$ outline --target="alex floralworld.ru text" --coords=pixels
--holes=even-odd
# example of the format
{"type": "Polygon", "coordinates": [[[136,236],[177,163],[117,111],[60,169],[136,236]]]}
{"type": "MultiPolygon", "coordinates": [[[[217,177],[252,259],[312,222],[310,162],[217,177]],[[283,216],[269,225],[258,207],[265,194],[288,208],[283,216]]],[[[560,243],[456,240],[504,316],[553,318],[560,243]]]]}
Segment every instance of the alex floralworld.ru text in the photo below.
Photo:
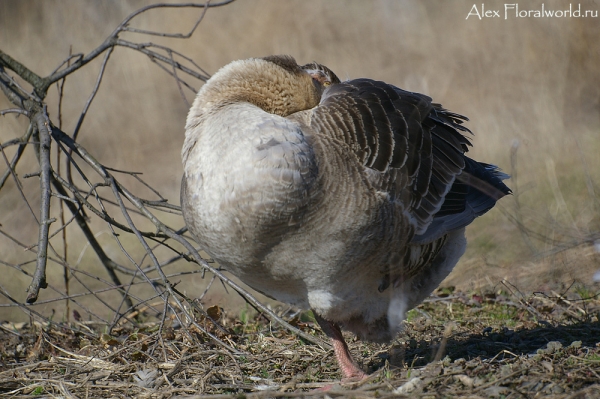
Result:
{"type": "Polygon", "coordinates": [[[538,9],[526,9],[520,8],[518,3],[505,3],[503,9],[487,9],[483,3],[480,6],[474,3],[465,19],[475,18],[481,20],[485,18],[503,18],[501,19],[517,18],[598,18],[598,10],[582,10],[581,4],[574,5],[571,3],[566,7],[558,10],[546,8],[544,2],[538,9]]]}

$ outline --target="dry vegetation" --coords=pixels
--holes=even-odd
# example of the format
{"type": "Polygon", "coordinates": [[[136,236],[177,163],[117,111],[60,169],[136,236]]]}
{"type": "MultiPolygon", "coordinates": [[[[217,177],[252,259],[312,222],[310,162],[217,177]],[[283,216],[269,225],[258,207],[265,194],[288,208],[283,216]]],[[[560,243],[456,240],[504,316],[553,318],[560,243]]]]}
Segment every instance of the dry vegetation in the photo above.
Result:
{"type": "MultiPolygon", "coordinates": [[[[109,336],[89,323],[73,323],[79,330],[51,328],[38,324],[0,332],[0,357],[5,366],[0,371],[0,390],[11,397],[46,395],[61,397],[134,397],[165,398],[174,396],[235,398],[314,397],[337,397],[376,398],[389,397],[441,398],[459,397],[480,398],[597,398],[600,393],[600,322],[600,300],[581,300],[581,294],[523,296],[513,291],[469,293],[441,290],[409,315],[405,331],[392,344],[384,346],[353,341],[349,346],[370,374],[368,379],[355,383],[340,383],[337,365],[331,349],[308,343],[284,329],[276,328],[263,318],[249,319],[227,317],[214,307],[209,312],[218,322],[218,326],[199,316],[198,321],[233,347],[237,354],[223,349],[194,328],[182,329],[172,317],[161,326],[155,323],[129,328],[115,328],[109,336]]],[[[308,334],[322,335],[308,313],[293,317],[293,323],[308,334]]]]}
{"type": "MultiPolygon", "coordinates": [[[[456,288],[456,293],[430,301],[413,313],[405,332],[393,344],[383,347],[354,342],[353,349],[374,377],[361,385],[334,387],[328,395],[386,396],[414,377],[411,394],[434,397],[551,397],[598,397],[600,365],[597,287],[590,280],[600,263],[592,244],[600,241],[600,91],[600,24],[598,18],[465,19],[473,2],[379,1],[375,2],[298,0],[282,2],[247,0],[209,10],[190,40],[125,32],[120,37],[132,42],[166,46],[196,61],[196,74],[212,73],[231,60],[271,54],[291,53],[300,62],[319,61],[344,78],[367,76],[428,94],[452,110],[470,117],[469,127],[475,132],[472,157],[499,165],[513,176],[510,185],[515,193],[469,228],[469,251],[443,285],[456,288]]],[[[275,397],[273,391],[257,391],[261,385],[294,396],[294,390],[307,392],[339,378],[329,349],[306,340],[321,342],[307,314],[292,320],[307,336],[302,339],[257,314],[239,295],[227,291],[198,265],[181,258],[190,251],[168,240],[173,250],[150,240],[155,255],[188,310],[196,304],[194,327],[174,302],[165,306],[165,285],[138,239],[89,213],[88,225],[109,259],[133,271],[138,264],[154,284],[139,276],[117,273],[133,302],[127,303],[70,214],[57,197],[51,198],[50,257],[47,268],[48,288],[41,291],[37,304],[24,305],[37,254],[40,200],[39,164],[30,140],[15,171],[0,188],[0,321],[0,394],[19,396],[46,394],[66,397],[157,396],[251,393],[256,396],[275,397]],[[225,315],[206,313],[214,304],[225,309],[225,315]],[[205,333],[213,334],[230,347],[214,343],[205,333]],[[220,320],[221,330],[210,321],[209,314],[220,320]]],[[[103,165],[118,170],[143,172],[142,179],[172,204],[178,205],[181,170],[179,153],[183,140],[183,126],[189,103],[202,82],[180,72],[192,88],[183,87],[142,53],[122,46],[115,48],[104,71],[102,83],[79,130],[77,141],[103,165]]],[[[0,4],[0,49],[42,77],[50,75],[69,54],[87,54],[102,43],[129,13],[149,3],[142,1],[35,1],[3,0],[0,4]]],[[[45,100],[49,121],[71,135],[95,86],[104,54],[51,87],[45,100]]],[[[190,31],[203,9],[160,9],[147,11],[132,22],[131,27],[172,33],[190,31]]],[[[10,172],[8,166],[19,146],[6,144],[26,133],[30,119],[9,113],[0,116],[0,177],[10,172]]],[[[143,199],[161,199],[130,174],[111,172],[121,184],[143,199]]],[[[97,187],[98,200],[117,221],[128,224],[108,187],[97,187]]],[[[151,209],[174,230],[184,227],[180,214],[151,209]]],[[[53,167],[64,174],[68,163],[55,144],[50,155],[53,167]]],[[[135,225],[146,232],[158,229],[128,204],[135,225]]],[[[568,2],[544,1],[546,9],[564,9],[568,2]]],[[[78,159],[84,175],[97,177],[92,167],[78,159]]],[[[598,3],[582,1],[581,8],[600,12],[598,3]]],[[[0,93],[0,110],[16,107],[0,93]]],[[[504,2],[485,2],[487,9],[502,9],[504,2]]],[[[291,321],[289,308],[277,313],[291,321]]],[[[540,1],[526,3],[533,10],[542,6],[540,1]]],[[[29,91],[27,82],[16,80],[29,91]]]]}

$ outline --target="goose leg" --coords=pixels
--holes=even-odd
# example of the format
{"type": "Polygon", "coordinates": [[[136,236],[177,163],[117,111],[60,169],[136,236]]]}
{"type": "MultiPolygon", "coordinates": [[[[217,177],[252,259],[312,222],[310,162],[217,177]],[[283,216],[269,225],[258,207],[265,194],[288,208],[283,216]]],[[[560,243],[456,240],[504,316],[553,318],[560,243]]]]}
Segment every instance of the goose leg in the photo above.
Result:
{"type": "Polygon", "coordinates": [[[345,379],[352,380],[359,380],[368,376],[360,369],[353,360],[350,353],[347,345],[343,337],[340,329],[338,325],[323,318],[313,312],[316,320],[327,336],[331,339],[337,361],[343,374],[345,379]]]}

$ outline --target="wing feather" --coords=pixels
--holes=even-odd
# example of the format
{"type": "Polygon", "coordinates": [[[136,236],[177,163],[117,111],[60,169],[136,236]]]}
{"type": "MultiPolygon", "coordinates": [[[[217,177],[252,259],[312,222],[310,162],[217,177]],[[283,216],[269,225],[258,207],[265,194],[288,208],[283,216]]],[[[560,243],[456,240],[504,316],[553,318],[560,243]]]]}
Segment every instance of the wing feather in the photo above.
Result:
{"type": "Polygon", "coordinates": [[[416,234],[423,233],[441,207],[456,178],[464,168],[464,153],[470,143],[462,133],[469,130],[460,124],[467,118],[447,111],[437,104],[433,104],[428,96],[403,90],[383,82],[366,79],[357,79],[330,86],[324,93],[320,104],[312,112],[311,125],[323,134],[328,134],[346,143],[364,167],[385,174],[385,179],[369,172],[377,189],[388,192],[390,196],[407,201],[412,218],[416,223],[416,234]]]}
{"type": "Polygon", "coordinates": [[[445,109],[440,105],[433,103],[429,96],[403,90],[383,82],[367,79],[356,79],[332,85],[324,91],[320,104],[311,111],[310,124],[319,134],[327,135],[345,143],[365,170],[365,175],[375,189],[387,193],[393,201],[399,201],[403,210],[408,212],[408,221],[414,225],[415,237],[414,242],[431,242],[438,239],[453,229],[463,227],[494,205],[496,200],[511,191],[501,182],[504,177],[490,165],[474,163],[465,156],[471,143],[465,134],[472,132],[462,124],[469,119],[445,109]],[[478,191],[472,187],[474,181],[486,184],[499,195],[478,191]]]}

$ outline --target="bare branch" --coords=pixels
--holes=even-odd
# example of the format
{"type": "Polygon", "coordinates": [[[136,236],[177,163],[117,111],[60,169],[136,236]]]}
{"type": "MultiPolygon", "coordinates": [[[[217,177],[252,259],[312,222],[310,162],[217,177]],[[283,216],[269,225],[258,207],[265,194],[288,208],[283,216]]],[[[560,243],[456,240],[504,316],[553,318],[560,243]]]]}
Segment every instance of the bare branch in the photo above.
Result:
{"type": "MultiPolygon", "coordinates": [[[[35,303],[40,304],[55,302],[61,300],[69,299],[78,306],[97,319],[101,321],[108,322],[93,312],[93,310],[86,306],[78,302],[75,298],[82,296],[92,295],[97,296],[92,290],[88,288],[84,282],[79,279],[77,275],[73,274],[73,275],[82,285],[87,291],[83,294],[69,296],[62,292],[58,289],[49,284],[48,283],[47,289],[51,290],[51,291],[60,295],[58,298],[50,299],[35,303]]],[[[115,287],[103,280],[84,271],[72,269],[72,270],[102,282],[108,286],[110,290],[118,289],[121,287],[115,287]]],[[[21,268],[14,265],[8,265],[15,268],[16,268],[28,277],[32,277],[31,274],[21,268]]],[[[65,267],[69,267],[66,263],[61,260],[50,258],[48,259],[52,261],[65,266],[65,267]]],[[[101,298],[97,299],[109,308],[111,308],[109,304],[105,303],[101,298]]],[[[32,306],[35,304],[28,304],[28,306],[32,306]]],[[[10,305],[1,305],[5,307],[10,305]]],[[[116,310],[112,309],[113,313],[116,310]]]]}
{"type": "MultiPolygon", "coordinates": [[[[85,56],[78,58],[75,62],[64,69],[56,71],[41,81],[34,85],[38,91],[45,93],[50,85],[82,67],[94,59],[108,49],[114,46],[117,42],[119,34],[124,30],[132,19],[141,14],[151,9],[158,8],[183,8],[188,7],[193,8],[217,7],[227,5],[235,0],[227,0],[219,3],[209,4],[190,3],[170,4],[163,3],[150,5],[142,8],[132,13],[127,17],[123,21],[102,44],[85,56]]],[[[185,38],[190,36],[182,35],[181,38],[185,38]]],[[[191,35],[195,29],[195,27],[189,34],[191,35]]]]}
{"type": "Polygon", "coordinates": [[[44,109],[42,113],[38,112],[33,118],[38,130],[40,139],[39,151],[40,167],[41,172],[40,179],[40,191],[41,199],[39,236],[36,268],[33,280],[28,289],[27,303],[33,303],[37,300],[40,288],[47,288],[46,275],[46,270],[48,239],[49,226],[51,222],[50,215],[50,199],[51,195],[50,182],[51,173],[50,154],[50,147],[51,143],[49,131],[50,129],[50,123],[44,109]]]}
{"type": "Polygon", "coordinates": [[[10,76],[6,74],[1,64],[0,65],[0,88],[9,100],[12,103],[18,107],[27,111],[30,111],[30,107],[26,104],[26,100],[27,96],[26,93],[21,93],[21,91],[12,87],[10,76]]]}
{"type": "Polygon", "coordinates": [[[30,316],[34,315],[41,319],[46,321],[48,324],[53,326],[59,329],[63,328],[67,328],[73,331],[79,332],[85,336],[90,338],[94,338],[93,334],[86,330],[77,328],[76,326],[70,326],[60,325],[56,322],[49,319],[45,317],[41,314],[25,304],[20,303],[11,296],[1,284],[0,286],[0,293],[4,296],[16,306],[23,310],[26,314],[30,316]]]}
{"type": "Polygon", "coordinates": [[[166,203],[167,201],[161,194],[150,185],[138,176],[144,174],[140,172],[131,172],[119,170],[113,168],[107,167],[105,167],[106,170],[113,171],[129,175],[136,179],[138,181],[150,190],[160,198],[160,199],[161,200],[157,202],[162,202],[166,203]]]}
{"type": "Polygon", "coordinates": [[[12,113],[20,114],[24,115],[29,116],[29,114],[27,111],[20,108],[12,108],[8,109],[0,110],[0,116],[3,116],[12,113]]]}
{"type": "Polygon", "coordinates": [[[183,245],[190,253],[197,263],[219,277],[223,281],[244,297],[251,304],[265,313],[273,320],[277,322],[285,328],[310,342],[312,342],[324,348],[330,348],[329,344],[296,328],[285,321],[278,316],[270,309],[259,301],[251,294],[230,279],[225,276],[220,272],[212,267],[203,259],[200,256],[194,247],[187,241],[161,222],[145,208],[139,199],[123,187],[119,187],[120,191],[128,198],[128,200],[144,213],[156,226],[161,231],[166,235],[183,245]]]}
{"type": "Polygon", "coordinates": [[[194,32],[200,23],[203,19],[209,6],[210,0],[204,5],[204,6],[201,14],[190,31],[186,34],[176,33],[177,34],[172,34],[161,32],[151,31],[124,26],[121,30],[124,31],[142,34],[158,36],[164,37],[179,38],[189,38],[194,32]]]}
{"type": "Polygon", "coordinates": [[[188,100],[183,91],[182,85],[182,81],[177,75],[177,70],[175,67],[175,62],[173,58],[173,52],[169,50],[168,52],[172,65],[172,75],[175,79],[179,92],[187,107],[189,108],[191,105],[188,100]]]}
{"type": "MultiPolygon", "coordinates": [[[[14,175],[16,166],[20,159],[23,153],[26,144],[30,139],[33,133],[33,127],[30,123],[26,133],[20,138],[15,140],[15,145],[17,142],[19,146],[12,160],[8,165],[8,168],[0,178],[0,191],[5,183],[8,176],[12,174],[14,175]]],[[[4,151],[5,145],[1,145],[0,149],[5,157],[4,151]]]]}
{"type": "MultiPolygon", "coordinates": [[[[42,197],[36,266],[27,301],[33,303],[45,281],[44,267],[48,260],[62,266],[70,275],[65,274],[65,288],[70,278],[76,279],[86,291],[82,294],[60,293],[59,298],[44,300],[43,304],[67,299],[80,306],[74,299],[80,296],[94,295],[105,308],[114,314],[111,327],[121,320],[131,321],[132,314],[121,308],[140,309],[140,305],[151,300],[130,295],[132,286],[147,283],[155,289],[151,299],[160,297],[164,305],[162,322],[170,309],[183,326],[192,324],[230,353],[242,353],[198,324],[186,309],[187,304],[198,306],[197,300],[185,297],[168,279],[188,273],[214,273],[202,296],[212,287],[217,278],[225,285],[231,287],[256,309],[295,334],[326,349],[328,344],[291,326],[246,290],[214,268],[201,256],[183,234],[186,228],[177,231],[161,222],[151,211],[150,207],[182,215],[180,207],[167,201],[159,192],[133,172],[119,171],[108,168],[77,142],[85,119],[100,88],[107,65],[115,46],[125,47],[141,52],[175,79],[180,94],[187,102],[185,90],[197,91],[186,80],[197,79],[205,82],[210,75],[190,58],[168,47],[151,43],[138,43],[120,38],[123,32],[173,38],[189,38],[196,30],[209,8],[229,4],[232,0],[214,3],[155,4],[133,12],[96,48],[87,54],[70,55],[47,77],[41,78],[8,56],[0,58],[0,89],[17,108],[1,111],[0,115],[15,113],[30,116],[32,123],[27,134],[1,146],[18,145],[17,153],[10,162],[4,157],[9,169],[2,178],[0,187],[11,173],[19,185],[19,180],[14,170],[26,145],[31,143],[31,134],[39,134],[39,144],[35,143],[40,163],[40,193],[42,197]],[[63,79],[105,53],[95,84],[83,107],[71,137],[55,126],[48,118],[42,101],[50,85],[63,79]],[[75,219],[87,242],[110,276],[105,281],[92,273],[71,265],[55,251],[49,240],[60,231],[65,232],[75,219]],[[183,33],[169,33],[143,30],[128,26],[134,18],[152,8],[203,8],[190,31],[183,33]],[[133,267],[126,267],[113,261],[98,241],[84,212],[86,208],[95,216],[106,222],[110,233],[133,267]],[[49,237],[50,195],[65,204],[73,216],[68,221],[62,220],[61,226],[49,237]],[[113,176],[113,171],[131,175],[151,191],[150,199],[139,198],[113,176]],[[162,268],[182,258],[202,266],[192,272],[166,275],[162,268]],[[51,140],[55,141],[58,154],[66,153],[68,174],[52,168],[49,152],[51,140]],[[134,234],[146,253],[139,262],[126,241],[121,238],[117,229],[134,234]],[[133,220],[134,212],[150,220],[157,227],[155,232],[141,231],[133,220]],[[34,86],[34,95],[30,94],[10,75],[5,72],[6,67],[34,86]],[[99,295],[110,290],[118,290],[122,296],[121,302],[107,301],[99,295]],[[173,255],[166,260],[157,258],[157,248],[172,251],[173,255]],[[101,289],[92,288],[87,277],[107,285],[101,289]],[[114,211],[113,205],[119,208],[125,221],[108,211],[114,211]],[[105,198],[105,187],[110,187],[115,200],[105,198]],[[130,281],[123,285],[120,280],[121,274],[131,276],[130,281]],[[83,188],[71,178],[71,168],[76,172],[75,181],[83,181],[83,188]],[[158,278],[148,274],[156,271],[158,278]],[[149,260],[152,266],[143,265],[149,260]]],[[[108,324],[107,320],[82,307],[97,319],[108,324]]],[[[59,86],[59,104],[62,100],[63,91],[59,86]]],[[[30,276],[19,264],[13,266],[30,276]]],[[[19,304],[28,313],[32,307],[19,304]]],[[[187,331],[191,340],[196,339],[187,331]]],[[[61,109],[58,118],[62,122],[61,109]]]]}
{"type": "Polygon", "coordinates": [[[102,44],[85,56],[79,58],[73,63],[68,66],[64,69],[55,72],[43,80],[43,84],[39,88],[40,92],[42,89],[45,93],[51,85],[77,70],[91,61],[108,49],[114,46],[116,37],[110,36],[102,44]]]}
{"type": "MultiPolygon", "coordinates": [[[[95,85],[87,101],[86,102],[78,120],[72,136],[74,141],[76,141],[81,127],[86,116],[90,106],[94,99],[98,91],[103,78],[105,69],[109,59],[115,47],[111,47],[106,53],[101,65],[95,85]]],[[[73,182],[72,177],[71,168],[72,162],[67,162],[66,168],[66,172],[67,180],[71,183],[73,182]]],[[[73,150],[69,149],[67,155],[70,160],[73,150]]]]}
{"type": "Polygon", "coordinates": [[[8,68],[16,73],[26,81],[32,85],[36,91],[37,95],[42,99],[45,97],[45,91],[37,92],[37,89],[44,87],[44,79],[27,68],[22,64],[11,57],[7,54],[0,50],[0,66],[4,66],[8,68]]]}
{"type": "Polygon", "coordinates": [[[40,103],[43,99],[35,94],[35,87],[33,92],[31,93],[18,82],[14,77],[9,74],[4,73],[5,78],[11,87],[17,89],[23,98],[26,98],[33,101],[35,103],[40,103]]]}
{"type": "Polygon", "coordinates": [[[152,60],[158,60],[174,67],[188,74],[193,77],[202,81],[208,81],[209,76],[204,75],[197,72],[183,65],[178,62],[173,60],[168,57],[156,52],[148,49],[152,47],[157,47],[151,43],[135,43],[121,39],[117,39],[115,43],[120,46],[130,48],[139,51],[144,54],[145,54],[152,60]]]}
{"type": "Polygon", "coordinates": [[[95,97],[97,93],[103,78],[105,69],[109,59],[115,47],[111,47],[106,53],[101,65],[95,85],[81,113],[76,126],[73,133],[72,138],[76,141],[81,127],[89,108],[95,97]]]}
{"type": "Polygon", "coordinates": [[[73,59],[77,58],[81,58],[85,55],[82,53],[71,54],[71,47],[69,56],[62,61],[52,72],[51,74],[53,74],[57,72],[62,66],[66,64],[70,65],[70,61],[73,59]]]}
{"type": "MultiPolygon", "coordinates": [[[[111,185],[115,197],[121,206],[121,210],[129,225],[136,235],[139,241],[142,245],[155,266],[158,273],[163,280],[169,293],[177,303],[181,311],[187,313],[184,306],[180,302],[166,276],[163,272],[156,257],[140,233],[131,219],[122,201],[120,194],[122,187],[118,187],[114,180],[111,176],[111,185]]],[[[197,324],[190,315],[190,320],[192,320],[193,324],[217,343],[227,349],[237,354],[241,354],[238,350],[225,343],[215,336],[197,324]]],[[[131,201],[130,196],[126,194],[127,198],[131,201]]]]}
{"type": "Polygon", "coordinates": [[[139,33],[143,33],[151,35],[164,36],[178,38],[189,38],[193,33],[203,18],[207,8],[218,7],[226,5],[231,3],[236,0],[228,0],[217,3],[210,4],[210,0],[205,3],[183,3],[175,4],[163,3],[153,4],[142,8],[130,14],[114,31],[111,36],[115,36],[122,31],[129,30],[127,27],[131,20],[141,14],[152,9],[161,8],[203,8],[205,9],[197,22],[188,34],[163,34],[156,32],[150,31],[136,30],[132,29],[131,31],[139,33]]]}
{"type": "MultiPolygon", "coordinates": [[[[76,221],[83,233],[86,239],[109,274],[113,278],[113,282],[117,285],[120,285],[120,281],[118,278],[114,278],[116,270],[130,274],[134,272],[113,261],[104,251],[94,235],[85,219],[82,215],[78,206],[71,202],[64,201],[65,203],[74,216],[76,221]]],[[[67,193],[62,184],[59,183],[56,179],[56,175],[52,180],[53,185],[58,193],[67,197],[67,193]]],[[[132,307],[131,302],[128,302],[128,306],[132,307]]]]}
{"type": "MultiPolygon", "coordinates": [[[[134,233],[130,228],[114,219],[105,211],[99,210],[92,205],[84,196],[80,194],[79,190],[71,185],[59,175],[55,174],[53,176],[56,181],[61,185],[69,189],[74,195],[76,199],[79,203],[84,205],[98,217],[123,231],[130,233],[134,233]]],[[[165,235],[160,233],[148,232],[144,231],[140,233],[145,237],[152,238],[165,238],[165,235]]]]}

